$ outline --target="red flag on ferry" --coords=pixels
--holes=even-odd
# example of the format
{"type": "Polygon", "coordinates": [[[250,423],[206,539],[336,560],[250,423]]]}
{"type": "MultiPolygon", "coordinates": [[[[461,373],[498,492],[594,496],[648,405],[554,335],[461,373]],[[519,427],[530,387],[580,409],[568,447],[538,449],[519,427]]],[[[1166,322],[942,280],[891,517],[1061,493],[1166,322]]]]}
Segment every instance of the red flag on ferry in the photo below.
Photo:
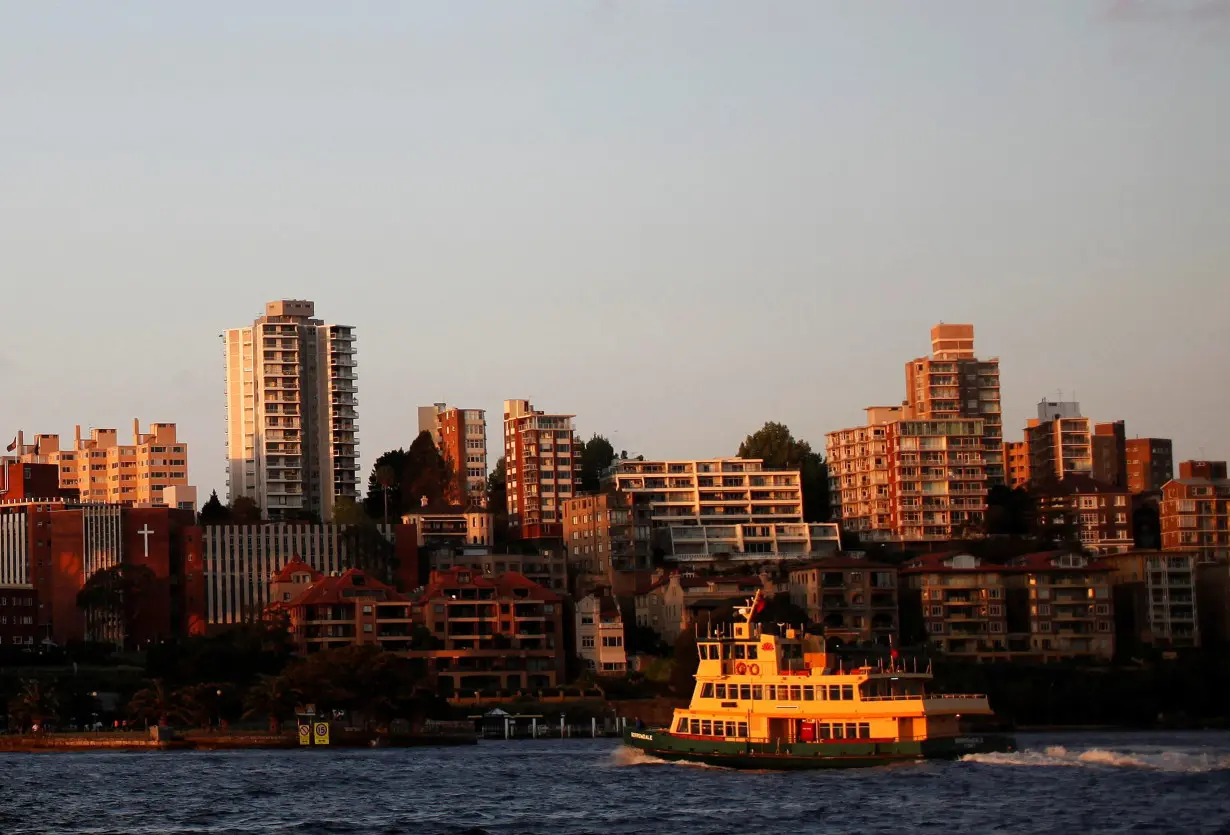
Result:
{"type": "Polygon", "coordinates": [[[757,600],[754,606],[752,613],[752,616],[755,616],[761,612],[765,608],[766,604],[766,600],[762,597],[757,600]]]}

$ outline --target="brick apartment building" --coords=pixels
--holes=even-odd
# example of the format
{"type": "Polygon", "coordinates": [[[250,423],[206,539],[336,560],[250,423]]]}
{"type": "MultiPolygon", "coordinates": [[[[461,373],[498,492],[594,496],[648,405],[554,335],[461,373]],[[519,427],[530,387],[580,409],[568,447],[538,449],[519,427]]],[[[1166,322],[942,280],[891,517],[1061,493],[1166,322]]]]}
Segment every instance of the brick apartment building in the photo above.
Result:
{"type": "Polygon", "coordinates": [[[1100,555],[1120,553],[1131,550],[1133,546],[1132,495],[1126,487],[1116,487],[1086,475],[1072,475],[1060,481],[1049,480],[1035,485],[1032,491],[1036,505],[1036,521],[1041,533],[1062,540],[1066,538],[1080,542],[1085,550],[1100,555]]]}
{"type": "Polygon", "coordinates": [[[509,400],[504,402],[504,440],[509,538],[533,540],[562,538],[562,503],[576,494],[580,478],[580,457],[578,453],[574,414],[550,414],[534,409],[528,400],[509,400]]]}
{"type": "Polygon", "coordinates": [[[897,568],[843,554],[794,568],[789,573],[790,601],[805,610],[811,622],[824,625],[824,635],[848,645],[891,644],[897,642],[899,626],[898,617],[897,568]]]}
{"type": "Polygon", "coordinates": [[[1127,488],[1126,451],[1126,432],[1124,420],[1098,423],[1093,424],[1093,433],[1091,437],[1093,460],[1092,477],[1099,481],[1115,487],[1127,488]]]}
{"type": "Polygon", "coordinates": [[[981,527],[985,514],[988,477],[984,448],[986,435],[981,419],[910,420],[908,407],[868,407],[866,425],[829,433],[826,437],[830,486],[835,518],[839,518],[842,530],[870,542],[919,543],[959,539],[967,530],[981,527]]]}
{"type": "Polygon", "coordinates": [[[1230,561],[1230,480],[1218,478],[1182,478],[1169,481],[1162,489],[1162,499],[1159,509],[1162,545],[1163,550],[1193,554],[1198,562],[1217,561],[1230,561]]]}
{"type": "Polygon", "coordinates": [[[487,430],[484,410],[449,407],[445,402],[418,408],[418,428],[431,434],[441,454],[465,484],[465,496],[454,495],[449,498],[456,504],[473,504],[483,507],[487,506],[487,430]]]}
{"type": "Polygon", "coordinates": [[[1038,403],[1038,417],[1027,422],[1025,437],[1030,459],[1029,465],[1031,481],[1060,480],[1071,475],[1091,475],[1093,470],[1092,426],[1090,419],[1081,416],[1079,403],[1071,401],[1049,401],[1044,399],[1038,403]]]}
{"type": "Polygon", "coordinates": [[[1127,485],[1130,491],[1135,494],[1161,490],[1164,484],[1174,478],[1173,447],[1171,439],[1153,438],[1132,438],[1125,441],[1127,485]]]}

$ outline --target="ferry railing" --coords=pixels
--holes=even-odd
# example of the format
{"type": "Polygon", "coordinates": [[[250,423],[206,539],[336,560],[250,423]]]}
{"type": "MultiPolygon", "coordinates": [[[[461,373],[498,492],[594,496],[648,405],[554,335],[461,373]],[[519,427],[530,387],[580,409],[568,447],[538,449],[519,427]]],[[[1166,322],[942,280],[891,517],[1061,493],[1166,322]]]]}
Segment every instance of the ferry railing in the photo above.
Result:
{"type": "Polygon", "coordinates": [[[957,700],[986,699],[986,694],[943,694],[933,693],[931,694],[906,694],[875,696],[863,696],[860,700],[865,702],[884,701],[923,700],[942,699],[957,700]]]}

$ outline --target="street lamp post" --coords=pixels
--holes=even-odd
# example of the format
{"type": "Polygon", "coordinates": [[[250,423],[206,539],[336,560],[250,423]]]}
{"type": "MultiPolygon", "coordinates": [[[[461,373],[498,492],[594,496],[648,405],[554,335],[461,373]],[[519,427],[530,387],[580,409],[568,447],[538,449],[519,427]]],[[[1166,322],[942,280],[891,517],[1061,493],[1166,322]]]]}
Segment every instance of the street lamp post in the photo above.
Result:
{"type": "Polygon", "coordinates": [[[222,722],[222,708],[221,699],[224,692],[219,688],[216,692],[218,700],[217,708],[218,718],[218,728],[221,732],[222,722]]]}

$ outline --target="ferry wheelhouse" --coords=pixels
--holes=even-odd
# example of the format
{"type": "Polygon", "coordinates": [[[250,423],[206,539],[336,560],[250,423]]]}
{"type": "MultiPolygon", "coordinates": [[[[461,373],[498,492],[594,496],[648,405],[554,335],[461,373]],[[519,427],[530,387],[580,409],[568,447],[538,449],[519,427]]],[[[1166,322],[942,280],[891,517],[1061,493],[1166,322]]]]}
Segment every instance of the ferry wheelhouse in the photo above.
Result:
{"type": "Polygon", "coordinates": [[[699,663],[691,705],[676,710],[670,728],[628,728],[624,736],[625,743],[662,759],[699,761],[714,765],[751,768],[807,768],[872,766],[900,760],[959,757],[964,754],[1014,750],[1014,741],[1008,735],[966,732],[968,722],[993,715],[985,695],[929,693],[930,671],[892,661],[886,665],[850,667],[825,652],[823,638],[784,628],[781,635],[767,634],[751,619],[760,602],[760,593],[737,611],[742,621],[717,633],[698,637],[699,663]]]}

